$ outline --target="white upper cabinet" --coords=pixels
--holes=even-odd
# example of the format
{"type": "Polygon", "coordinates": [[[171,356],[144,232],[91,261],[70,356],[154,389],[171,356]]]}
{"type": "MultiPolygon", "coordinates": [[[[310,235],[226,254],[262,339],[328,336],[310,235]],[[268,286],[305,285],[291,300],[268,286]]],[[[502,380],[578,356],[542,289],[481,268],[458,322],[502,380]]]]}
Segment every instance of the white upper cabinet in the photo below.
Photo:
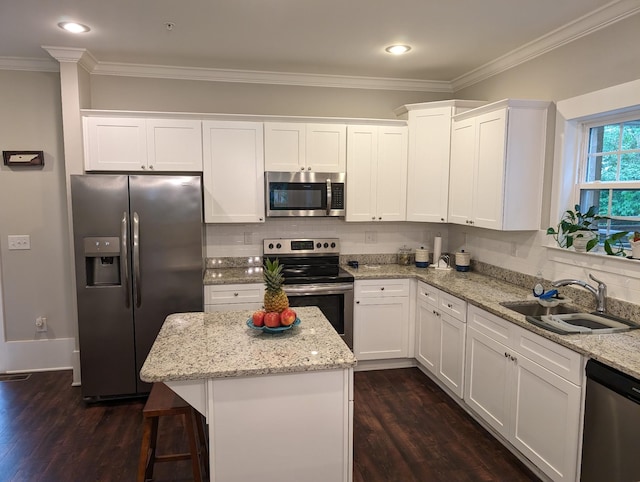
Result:
{"type": "Polygon", "coordinates": [[[304,171],[339,173],[346,171],[346,124],[321,124],[274,122],[265,122],[264,129],[265,171],[287,172],[304,171]]]}
{"type": "Polygon", "coordinates": [[[152,119],[146,119],[146,125],[148,156],[148,164],[151,169],[162,171],[202,171],[202,123],[198,120],[152,119]]]}
{"type": "Polygon", "coordinates": [[[504,100],[453,116],[451,146],[449,193],[449,222],[499,230],[536,230],[540,228],[545,151],[546,128],[548,101],[537,101],[504,100]]]}
{"type": "Polygon", "coordinates": [[[408,111],[409,137],[407,193],[407,220],[423,222],[447,222],[448,210],[450,142],[451,138],[451,116],[485,104],[480,101],[470,101],[452,100],[408,105],[402,109],[408,111]]]}
{"type": "Polygon", "coordinates": [[[219,121],[203,121],[204,181],[204,215],[206,223],[249,223],[264,222],[265,210],[264,181],[263,124],[259,122],[219,121]]]}
{"type": "Polygon", "coordinates": [[[400,221],[406,219],[407,136],[407,127],[392,126],[348,125],[347,186],[346,221],[400,221]]]}
{"type": "Polygon", "coordinates": [[[202,143],[201,120],[114,117],[84,117],[85,171],[164,171],[197,172],[202,171],[202,143]]]}

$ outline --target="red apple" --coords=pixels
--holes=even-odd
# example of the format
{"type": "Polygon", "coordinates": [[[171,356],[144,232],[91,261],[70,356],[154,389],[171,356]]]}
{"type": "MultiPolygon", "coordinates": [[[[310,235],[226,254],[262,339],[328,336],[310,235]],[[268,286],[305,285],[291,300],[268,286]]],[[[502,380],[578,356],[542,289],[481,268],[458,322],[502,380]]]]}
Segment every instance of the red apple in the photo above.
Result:
{"type": "Polygon", "coordinates": [[[296,319],[296,312],[293,310],[288,308],[284,310],[283,310],[281,314],[280,315],[280,323],[284,326],[289,326],[293,324],[296,319]]]}
{"type": "Polygon", "coordinates": [[[275,328],[280,326],[280,317],[279,313],[275,312],[269,312],[265,314],[264,318],[264,322],[265,326],[272,328],[275,328]]]}
{"type": "Polygon", "coordinates": [[[264,310],[260,310],[253,313],[252,317],[253,325],[257,327],[260,327],[264,325],[265,312],[264,310]]]}

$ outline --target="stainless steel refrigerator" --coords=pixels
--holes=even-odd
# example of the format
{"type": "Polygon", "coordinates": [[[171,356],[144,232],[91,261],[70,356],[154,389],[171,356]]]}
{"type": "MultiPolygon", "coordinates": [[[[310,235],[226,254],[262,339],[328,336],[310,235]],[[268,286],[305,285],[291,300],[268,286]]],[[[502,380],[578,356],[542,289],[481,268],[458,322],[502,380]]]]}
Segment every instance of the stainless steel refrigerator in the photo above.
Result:
{"type": "Polygon", "coordinates": [[[174,312],[203,311],[203,227],[201,178],[196,176],[120,175],[94,174],[71,177],[82,394],[86,401],[139,395],[150,391],[151,385],[139,380],[139,372],[166,316],[174,312]]]}

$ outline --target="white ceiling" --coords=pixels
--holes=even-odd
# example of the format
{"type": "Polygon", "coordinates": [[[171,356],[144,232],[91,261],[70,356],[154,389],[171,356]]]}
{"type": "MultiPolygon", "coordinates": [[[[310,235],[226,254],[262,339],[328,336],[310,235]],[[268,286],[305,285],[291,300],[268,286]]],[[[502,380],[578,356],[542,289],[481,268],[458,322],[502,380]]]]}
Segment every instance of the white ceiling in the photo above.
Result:
{"type": "Polygon", "coordinates": [[[224,69],[450,82],[523,47],[535,50],[534,45],[556,46],[640,9],[639,0],[449,0],[55,0],[0,0],[0,59],[52,60],[43,46],[87,49],[99,64],[137,64],[207,69],[224,69]],[[89,33],[73,35],[58,29],[57,23],[66,20],[73,20],[92,27],[89,33]],[[409,54],[400,57],[386,54],[383,48],[394,43],[406,43],[413,47],[409,54]],[[166,21],[176,24],[171,32],[165,28],[166,21]]]}

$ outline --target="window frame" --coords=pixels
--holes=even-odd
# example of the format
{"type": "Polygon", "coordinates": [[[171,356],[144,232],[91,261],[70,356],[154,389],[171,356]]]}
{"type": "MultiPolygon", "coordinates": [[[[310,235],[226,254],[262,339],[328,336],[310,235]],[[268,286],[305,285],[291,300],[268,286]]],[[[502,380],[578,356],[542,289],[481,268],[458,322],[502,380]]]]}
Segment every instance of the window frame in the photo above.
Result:
{"type": "MultiPolygon", "coordinates": [[[[640,190],[640,180],[632,181],[585,181],[588,169],[589,159],[590,130],[595,127],[598,127],[610,124],[622,124],[629,121],[636,121],[640,120],[640,107],[636,110],[629,110],[622,113],[616,112],[600,115],[597,118],[589,119],[579,123],[580,127],[580,148],[578,152],[576,175],[576,188],[574,194],[574,204],[581,204],[581,195],[582,191],[595,190],[608,190],[623,189],[640,190]]],[[[623,217],[609,216],[613,219],[617,219],[626,220],[631,219],[636,221],[640,231],[640,217],[623,217]]],[[[610,196],[609,205],[606,212],[611,212],[611,204],[614,196],[610,196]]],[[[607,235],[610,234],[611,222],[609,221],[606,229],[607,235]]],[[[620,151],[611,151],[619,154],[620,151]]]]}
{"type": "MultiPolygon", "coordinates": [[[[584,123],[600,123],[612,118],[620,118],[625,115],[640,112],[640,79],[565,99],[556,102],[556,124],[553,162],[551,172],[544,177],[549,181],[550,198],[548,226],[555,226],[566,210],[573,208],[579,198],[579,175],[581,144],[585,138],[582,134],[584,123]]],[[[558,247],[550,236],[544,236],[543,246],[552,250],[547,254],[549,260],[573,266],[579,266],[584,268],[605,267],[607,272],[618,274],[633,278],[640,279],[640,262],[617,256],[607,256],[600,252],[578,253],[558,247]]]]}

